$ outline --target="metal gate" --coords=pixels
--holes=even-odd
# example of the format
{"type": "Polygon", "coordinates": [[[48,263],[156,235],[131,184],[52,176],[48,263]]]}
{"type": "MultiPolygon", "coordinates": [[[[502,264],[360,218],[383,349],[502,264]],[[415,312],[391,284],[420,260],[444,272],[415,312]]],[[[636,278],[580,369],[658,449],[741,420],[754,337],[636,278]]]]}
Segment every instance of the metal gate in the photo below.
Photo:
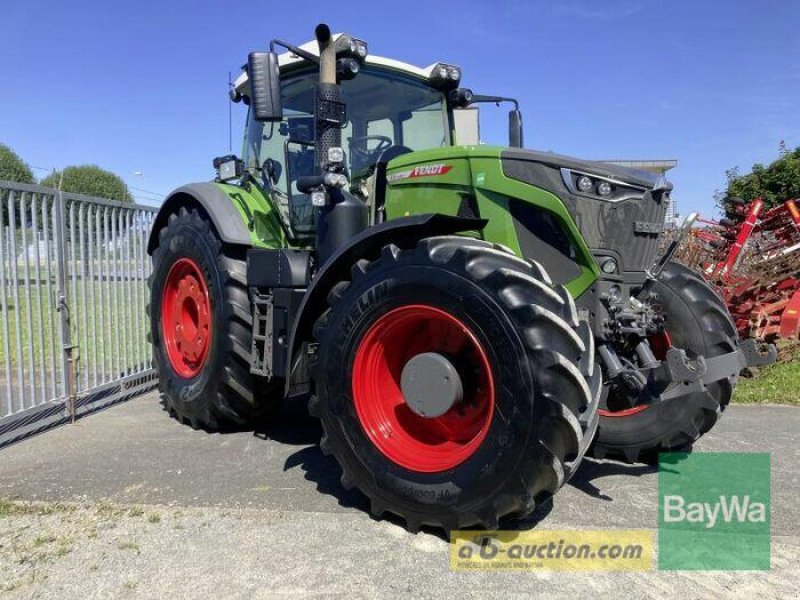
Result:
{"type": "Polygon", "coordinates": [[[147,336],[149,324],[145,311],[150,261],[146,251],[147,238],[157,209],[56,191],[45,187],[0,181],[0,446],[89,411],[152,389],[156,383],[147,336]]]}

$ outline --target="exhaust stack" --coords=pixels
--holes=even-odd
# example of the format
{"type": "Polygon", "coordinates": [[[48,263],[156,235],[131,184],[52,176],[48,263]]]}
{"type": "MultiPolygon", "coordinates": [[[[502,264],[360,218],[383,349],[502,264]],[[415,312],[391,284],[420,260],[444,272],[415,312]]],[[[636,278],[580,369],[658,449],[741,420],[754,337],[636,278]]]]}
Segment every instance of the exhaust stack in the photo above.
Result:
{"type": "Polygon", "coordinates": [[[336,67],[336,51],[329,27],[325,24],[319,24],[315,29],[315,36],[319,45],[320,53],[320,65],[319,83],[317,94],[316,116],[315,165],[319,171],[327,162],[328,148],[341,146],[341,125],[332,118],[330,114],[331,107],[335,107],[342,104],[341,87],[337,84],[336,67]]]}
{"type": "MultiPolygon", "coordinates": [[[[337,60],[336,49],[329,27],[323,23],[315,27],[315,35],[320,49],[319,64],[319,79],[315,115],[315,168],[324,181],[327,177],[337,172],[343,179],[344,163],[332,163],[329,154],[330,148],[341,148],[341,128],[344,123],[346,110],[342,101],[341,87],[337,82],[337,60]]],[[[317,227],[317,253],[320,264],[324,264],[335,252],[338,248],[368,227],[368,210],[366,205],[354,196],[345,187],[325,184],[326,202],[319,207],[317,227]]]]}

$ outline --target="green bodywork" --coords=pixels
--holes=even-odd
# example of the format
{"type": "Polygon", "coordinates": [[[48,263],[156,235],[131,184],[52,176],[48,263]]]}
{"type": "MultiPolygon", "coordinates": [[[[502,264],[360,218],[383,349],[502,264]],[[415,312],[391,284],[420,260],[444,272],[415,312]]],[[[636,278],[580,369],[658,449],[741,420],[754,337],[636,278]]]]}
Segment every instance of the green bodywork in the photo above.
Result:
{"type": "MultiPolygon", "coordinates": [[[[433,212],[456,216],[465,194],[475,196],[481,217],[489,221],[483,232],[464,233],[503,245],[520,257],[522,253],[508,205],[509,198],[527,201],[553,214],[570,237],[576,249],[576,259],[581,274],[564,284],[575,298],[583,294],[599,276],[599,268],[567,209],[558,197],[549,192],[507,177],[502,170],[501,152],[504,148],[485,146],[460,146],[438,148],[405,154],[391,161],[387,172],[386,219],[433,212]]],[[[296,246],[287,235],[269,195],[251,179],[246,185],[216,184],[226,193],[248,227],[253,248],[283,248],[296,246]]],[[[535,256],[525,258],[536,260],[535,256]]]]}
{"type": "Polygon", "coordinates": [[[237,209],[247,227],[253,247],[270,249],[285,248],[290,246],[289,241],[279,219],[276,209],[268,195],[258,186],[252,183],[244,185],[237,185],[218,183],[216,185],[230,198],[231,202],[237,209]]]}
{"type": "MultiPolygon", "coordinates": [[[[481,217],[489,221],[483,232],[471,234],[492,242],[504,245],[520,257],[522,254],[508,204],[510,197],[532,203],[542,210],[550,212],[560,223],[569,236],[576,250],[576,261],[580,267],[580,275],[564,284],[575,298],[584,293],[599,276],[599,269],[575,223],[561,200],[552,193],[504,176],[502,168],[501,153],[504,148],[487,146],[463,146],[431,149],[403,155],[391,161],[387,173],[386,214],[388,219],[417,214],[434,212],[456,216],[464,195],[469,194],[475,197],[481,217]]],[[[535,260],[535,256],[524,257],[535,260]]]]}

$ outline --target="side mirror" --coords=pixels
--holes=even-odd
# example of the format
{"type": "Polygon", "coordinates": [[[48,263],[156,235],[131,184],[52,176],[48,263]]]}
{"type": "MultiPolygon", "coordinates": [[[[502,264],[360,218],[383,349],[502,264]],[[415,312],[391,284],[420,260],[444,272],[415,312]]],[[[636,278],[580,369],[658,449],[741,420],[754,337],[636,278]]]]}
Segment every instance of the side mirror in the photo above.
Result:
{"type": "Polygon", "coordinates": [[[517,108],[509,112],[508,124],[509,128],[509,143],[510,147],[519,148],[523,148],[523,139],[522,118],[521,113],[517,108]]]}
{"type": "Polygon", "coordinates": [[[277,53],[271,52],[251,52],[248,57],[248,76],[250,88],[250,104],[255,120],[261,122],[268,122],[281,121],[283,117],[281,101],[280,78],[277,53]]]}

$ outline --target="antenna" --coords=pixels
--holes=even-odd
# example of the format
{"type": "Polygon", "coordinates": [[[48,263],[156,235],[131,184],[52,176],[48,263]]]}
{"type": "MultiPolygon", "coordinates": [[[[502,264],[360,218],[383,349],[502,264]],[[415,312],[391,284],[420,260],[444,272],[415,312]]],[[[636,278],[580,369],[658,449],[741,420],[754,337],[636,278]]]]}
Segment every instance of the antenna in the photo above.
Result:
{"type": "MultiPolygon", "coordinates": [[[[229,152],[232,152],[232,102],[229,97],[228,107],[229,117],[229,152]]],[[[228,84],[229,90],[233,89],[232,76],[231,72],[228,70],[228,84]]]]}

